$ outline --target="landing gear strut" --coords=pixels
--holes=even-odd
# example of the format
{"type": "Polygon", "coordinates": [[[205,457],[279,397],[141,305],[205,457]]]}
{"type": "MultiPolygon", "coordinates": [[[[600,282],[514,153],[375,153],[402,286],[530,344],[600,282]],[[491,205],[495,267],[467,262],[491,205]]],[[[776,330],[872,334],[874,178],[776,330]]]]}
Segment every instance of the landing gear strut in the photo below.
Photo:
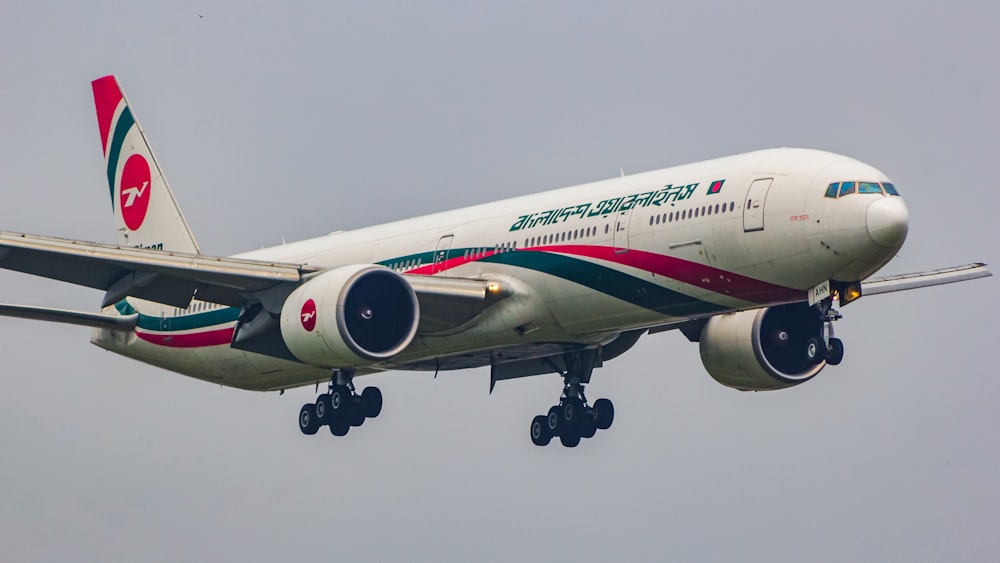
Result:
{"type": "MultiPolygon", "coordinates": [[[[842,362],[844,355],[844,346],[842,341],[834,336],[834,330],[833,323],[844,317],[832,306],[834,298],[829,297],[816,303],[815,307],[819,310],[820,316],[823,326],[821,343],[817,339],[812,339],[807,346],[812,344],[812,340],[816,340],[816,344],[821,344],[814,360],[817,364],[825,360],[828,365],[837,365],[842,362]]],[[[812,360],[811,348],[806,352],[812,360]]]]}
{"type": "Polygon", "coordinates": [[[530,429],[531,440],[535,445],[542,446],[548,445],[553,437],[558,437],[564,447],[576,447],[583,438],[592,438],[598,429],[603,430],[610,428],[614,419],[614,407],[611,401],[604,398],[596,400],[592,406],[588,405],[583,386],[588,383],[597,359],[598,350],[590,349],[566,353],[564,357],[567,370],[563,371],[553,364],[553,368],[564,378],[564,387],[558,404],[551,407],[546,415],[539,415],[533,418],[530,429]]]}
{"type": "Polygon", "coordinates": [[[351,428],[361,426],[367,418],[375,418],[380,414],[382,407],[382,394],[377,387],[366,387],[360,395],[356,393],[353,381],[355,371],[351,369],[335,369],[332,374],[327,392],[319,395],[314,403],[306,403],[301,407],[299,417],[299,427],[303,434],[313,435],[323,426],[328,426],[334,436],[345,436],[351,428]]]}

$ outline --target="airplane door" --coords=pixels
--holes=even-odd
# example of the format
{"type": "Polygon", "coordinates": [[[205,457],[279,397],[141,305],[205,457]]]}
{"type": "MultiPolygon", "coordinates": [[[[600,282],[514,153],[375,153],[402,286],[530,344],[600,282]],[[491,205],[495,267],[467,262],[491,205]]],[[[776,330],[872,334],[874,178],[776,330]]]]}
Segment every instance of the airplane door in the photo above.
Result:
{"type": "Polygon", "coordinates": [[[744,202],[744,232],[759,231],[764,229],[764,208],[767,194],[773,180],[772,178],[753,180],[748,190],[744,202]]]}
{"type": "Polygon", "coordinates": [[[617,213],[613,227],[613,244],[615,253],[623,253],[629,251],[629,234],[630,212],[628,209],[617,213]]]}
{"type": "Polygon", "coordinates": [[[433,261],[432,273],[436,274],[442,271],[444,267],[443,263],[448,260],[450,248],[453,241],[453,235],[445,235],[440,238],[434,254],[433,261]]]}

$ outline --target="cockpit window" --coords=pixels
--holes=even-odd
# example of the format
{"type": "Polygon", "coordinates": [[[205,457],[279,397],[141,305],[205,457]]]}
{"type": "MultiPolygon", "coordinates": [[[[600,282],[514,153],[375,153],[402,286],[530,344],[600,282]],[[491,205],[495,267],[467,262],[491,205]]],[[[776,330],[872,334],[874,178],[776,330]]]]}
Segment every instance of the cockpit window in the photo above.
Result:
{"type": "Polygon", "coordinates": [[[861,194],[885,194],[893,196],[900,196],[893,184],[886,182],[881,183],[877,182],[851,181],[845,182],[836,182],[829,184],[824,197],[833,198],[837,198],[856,193],[861,194]]]}

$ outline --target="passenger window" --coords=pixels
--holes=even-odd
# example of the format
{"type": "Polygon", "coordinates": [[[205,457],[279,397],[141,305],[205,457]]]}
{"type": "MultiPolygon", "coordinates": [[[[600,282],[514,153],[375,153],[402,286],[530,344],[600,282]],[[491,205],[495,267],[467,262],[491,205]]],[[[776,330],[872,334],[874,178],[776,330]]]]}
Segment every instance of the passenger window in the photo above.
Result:
{"type": "Polygon", "coordinates": [[[870,193],[881,194],[882,192],[881,188],[878,183],[868,182],[858,182],[858,193],[870,193]]]}
{"type": "Polygon", "coordinates": [[[892,183],[882,182],[882,186],[889,195],[896,196],[900,195],[892,183]]]}
{"type": "Polygon", "coordinates": [[[826,192],[825,197],[830,198],[837,198],[840,185],[839,183],[831,183],[828,187],[826,192]]]}
{"type": "Polygon", "coordinates": [[[846,195],[855,193],[856,189],[855,182],[842,182],[840,190],[840,196],[844,196],[846,195]]]}

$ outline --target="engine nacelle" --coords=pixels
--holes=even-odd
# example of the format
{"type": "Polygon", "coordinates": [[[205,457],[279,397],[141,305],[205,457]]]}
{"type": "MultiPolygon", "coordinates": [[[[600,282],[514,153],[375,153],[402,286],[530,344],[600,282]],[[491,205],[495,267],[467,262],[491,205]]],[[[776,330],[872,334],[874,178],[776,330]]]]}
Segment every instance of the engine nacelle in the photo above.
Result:
{"type": "MultiPolygon", "coordinates": [[[[811,360],[810,351],[815,358],[817,346],[822,344],[822,323],[817,312],[803,303],[745,311],[711,317],[701,331],[700,350],[703,365],[712,377],[723,385],[742,390],[776,390],[799,384],[812,378],[824,368],[827,362],[811,360]]],[[[820,349],[820,357],[825,357],[820,349]]]]}
{"type": "Polygon", "coordinates": [[[419,306],[414,290],[402,276],[384,267],[373,265],[352,265],[331,269],[306,282],[289,295],[282,308],[280,323],[281,335],[292,354],[304,363],[325,367],[355,367],[392,358],[406,348],[414,338],[419,321],[419,306]]]}

